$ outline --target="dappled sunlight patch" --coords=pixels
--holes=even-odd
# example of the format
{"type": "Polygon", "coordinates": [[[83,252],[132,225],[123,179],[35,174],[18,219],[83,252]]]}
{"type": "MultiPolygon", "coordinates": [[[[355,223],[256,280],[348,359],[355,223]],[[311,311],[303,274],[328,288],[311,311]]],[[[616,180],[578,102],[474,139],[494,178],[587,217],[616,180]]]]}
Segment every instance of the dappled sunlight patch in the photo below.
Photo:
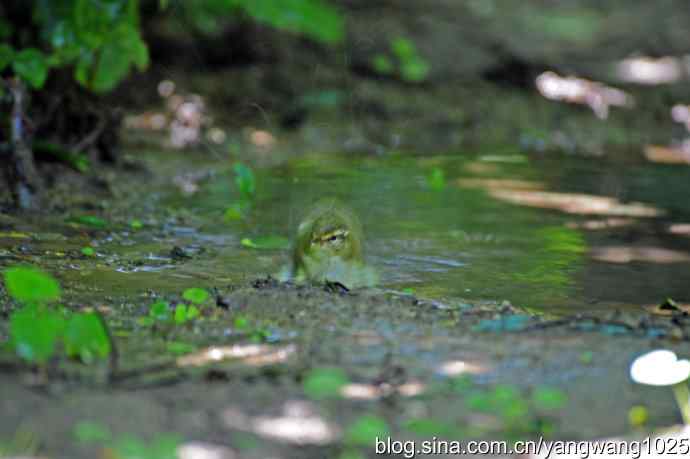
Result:
{"type": "Polygon", "coordinates": [[[675,82],[685,76],[685,65],[681,59],[670,56],[665,56],[656,58],[645,56],[637,56],[624,59],[617,63],[616,68],[617,77],[624,82],[651,85],[667,84],[675,82]]]}
{"type": "Polygon", "coordinates": [[[395,386],[387,383],[377,385],[360,383],[349,383],[340,388],[340,395],[345,398],[356,400],[375,400],[395,394],[405,397],[414,397],[422,394],[427,390],[427,385],[419,381],[413,380],[395,386]]]}
{"type": "Polygon", "coordinates": [[[233,407],[225,410],[222,415],[222,419],[227,427],[238,430],[250,432],[265,438],[292,444],[305,445],[324,445],[332,443],[338,439],[340,435],[339,429],[317,414],[312,404],[302,401],[287,401],[283,407],[282,414],[275,416],[249,416],[239,409],[233,407]]]}
{"type": "Polygon", "coordinates": [[[296,347],[293,345],[278,347],[261,344],[238,344],[230,346],[212,346],[195,353],[186,355],[177,359],[177,366],[181,367],[196,366],[201,366],[228,360],[239,360],[246,364],[254,366],[259,366],[280,363],[285,361],[295,352],[296,347]]]}
{"type": "Polygon", "coordinates": [[[572,214],[624,216],[629,217],[656,217],[664,214],[664,211],[653,206],[641,203],[622,203],[616,198],[593,195],[556,192],[516,190],[491,190],[490,194],[497,199],[515,204],[542,208],[553,209],[572,214]]]}
{"type": "Polygon", "coordinates": [[[578,222],[575,221],[566,223],[566,227],[573,229],[581,229],[593,231],[624,227],[634,224],[636,220],[628,218],[618,218],[612,217],[599,220],[589,220],[578,222]]]}
{"type": "Polygon", "coordinates": [[[276,143],[275,137],[270,132],[263,130],[253,129],[249,131],[248,136],[251,143],[255,146],[261,149],[268,150],[274,147],[276,143]]]}
{"type": "Polygon", "coordinates": [[[638,261],[643,262],[663,264],[670,263],[684,263],[690,261],[690,254],[681,251],[658,247],[609,246],[593,248],[590,253],[590,257],[596,260],[611,263],[629,263],[638,261]]]}
{"type": "Polygon", "coordinates": [[[542,190],[546,187],[542,182],[514,179],[503,179],[491,178],[487,179],[469,178],[458,178],[455,182],[458,186],[468,188],[478,188],[491,190],[495,189],[522,190],[542,190]]]}
{"type": "Polygon", "coordinates": [[[188,442],[179,446],[177,450],[177,459],[234,459],[238,457],[233,450],[226,447],[210,443],[202,442],[188,442]]]}
{"type": "Polygon", "coordinates": [[[644,154],[646,159],[651,162],[667,164],[690,164],[690,145],[683,144],[680,146],[672,146],[646,145],[644,148],[644,154]]]}
{"type": "Polygon", "coordinates": [[[484,373],[488,370],[486,367],[480,364],[459,360],[449,360],[438,366],[437,371],[440,374],[451,377],[463,375],[484,373]]]}
{"type": "Polygon", "coordinates": [[[690,236],[690,223],[673,223],[668,227],[668,231],[670,234],[686,236],[690,236]]]}
{"type": "Polygon", "coordinates": [[[635,104],[632,96],[621,90],[598,82],[576,77],[562,77],[550,70],[539,75],[535,80],[536,86],[541,95],[550,100],[561,101],[569,103],[587,105],[599,119],[607,119],[610,106],[629,107],[635,104]]]}

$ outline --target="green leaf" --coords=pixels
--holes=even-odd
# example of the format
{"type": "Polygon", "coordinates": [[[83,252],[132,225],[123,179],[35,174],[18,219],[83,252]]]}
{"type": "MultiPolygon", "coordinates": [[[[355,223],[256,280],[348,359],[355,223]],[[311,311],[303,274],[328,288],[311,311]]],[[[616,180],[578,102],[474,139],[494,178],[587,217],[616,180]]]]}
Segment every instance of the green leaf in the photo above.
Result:
{"type": "Polygon", "coordinates": [[[13,345],[18,355],[25,360],[36,363],[44,363],[52,357],[55,351],[56,344],[65,327],[65,319],[58,313],[40,306],[29,305],[12,313],[10,317],[10,336],[13,345]]]}
{"type": "Polygon", "coordinates": [[[75,223],[87,226],[98,229],[103,229],[108,226],[108,222],[100,217],[89,215],[83,215],[79,216],[75,216],[68,219],[68,222],[75,223]]]}
{"type": "Polygon", "coordinates": [[[158,321],[165,322],[169,321],[171,318],[171,313],[169,305],[167,302],[161,300],[151,305],[149,309],[149,316],[158,321]]]}
{"type": "Polygon", "coordinates": [[[393,52],[400,61],[403,62],[416,56],[416,51],[414,43],[408,39],[403,37],[398,37],[391,42],[391,48],[393,52]]]}
{"type": "Polygon", "coordinates": [[[59,300],[61,294],[61,290],[57,281],[50,275],[36,268],[25,266],[18,266],[5,269],[4,274],[5,286],[10,296],[18,302],[27,303],[42,303],[59,300]]]}
{"type": "Polygon", "coordinates": [[[13,71],[30,85],[37,89],[43,86],[47,77],[48,71],[48,65],[44,54],[36,48],[26,48],[15,54],[12,64],[13,71]]]}
{"type": "Polygon", "coordinates": [[[390,436],[390,430],[386,421],[378,416],[366,414],[354,421],[347,430],[345,434],[345,443],[352,445],[357,445],[366,447],[372,445],[377,437],[380,438],[390,436]]]}
{"type": "Polygon", "coordinates": [[[14,51],[12,47],[4,43],[0,43],[0,72],[11,63],[14,57],[14,51]]]}
{"type": "Polygon", "coordinates": [[[190,288],[185,290],[182,297],[186,300],[196,304],[200,304],[204,302],[209,298],[209,294],[206,290],[199,288],[193,287],[195,288],[190,288]]]}
{"type": "Polygon", "coordinates": [[[405,81],[414,82],[420,82],[425,80],[429,74],[430,68],[428,63],[420,57],[416,57],[404,62],[401,67],[401,76],[405,81]]]}
{"type": "Polygon", "coordinates": [[[306,376],[303,385],[304,390],[308,397],[318,400],[321,399],[337,397],[340,395],[340,389],[349,382],[347,375],[342,369],[335,367],[324,367],[311,370],[306,376]]]}
{"type": "Polygon", "coordinates": [[[235,183],[239,191],[244,199],[251,199],[254,195],[256,186],[254,173],[250,168],[241,163],[235,163],[233,168],[235,173],[235,183]]]}
{"type": "Polygon", "coordinates": [[[287,238],[280,236],[266,236],[253,239],[247,238],[243,238],[240,243],[245,247],[256,249],[264,249],[268,250],[281,249],[285,249],[289,247],[289,241],[287,238]]]}
{"type": "Polygon", "coordinates": [[[131,229],[132,228],[134,230],[138,230],[143,228],[143,224],[140,220],[136,219],[132,219],[129,223],[131,229]]]}
{"type": "Polygon", "coordinates": [[[194,305],[190,305],[187,309],[187,313],[186,316],[187,320],[191,320],[196,318],[200,316],[200,312],[198,308],[194,305]]]}
{"type": "Polygon", "coordinates": [[[105,358],[111,353],[111,343],[107,332],[101,319],[94,313],[81,313],[75,315],[68,321],[64,337],[65,353],[71,357],[79,357],[84,363],[88,363],[97,358],[105,358]]]}
{"type": "Polygon", "coordinates": [[[532,401],[537,408],[549,411],[557,410],[563,407],[567,402],[567,395],[560,390],[554,388],[544,387],[538,387],[532,395],[532,401]]]}
{"type": "Polygon", "coordinates": [[[331,6],[319,0],[282,0],[278,2],[274,0],[252,0],[238,3],[254,20],[266,23],[274,27],[304,34],[321,41],[329,43],[335,43],[341,40],[344,34],[344,23],[342,15],[331,6]]]}
{"type": "Polygon", "coordinates": [[[178,325],[184,324],[187,320],[187,306],[184,304],[178,304],[175,309],[174,316],[174,320],[178,325]]]}
{"type": "Polygon", "coordinates": [[[79,443],[86,444],[92,443],[95,444],[102,444],[110,441],[112,437],[110,430],[102,424],[88,421],[80,421],[75,426],[72,433],[79,443]]]}
{"type": "Polygon", "coordinates": [[[183,342],[176,341],[166,342],[166,350],[173,354],[179,355],[186,354],[195,350],[195,346],[191,344],[183,342]]]}
{"type": "Polygon", "coordinates": [[[388,56],[382,54],[378,54],[373,57],[372,62],[372,66],[375,72],[384,75],[389,75],[393,73],[395,69],[393,64],[388,56]]]}
{"type": "Polygon", "coordinates": [[[442,169],[437,167],[432,170],[430,175],[427,178],[427,182],[430,188],[436,191],[441,191],[445,188],[446,184],[445,175],[442,169]]]}
{"type": "Polygon", "coordinates": [[[95,254],[95,250],[91,247],[84,247],[81,249],[81,253],[85,256],[89,257],[93,257],[95,254]]]}

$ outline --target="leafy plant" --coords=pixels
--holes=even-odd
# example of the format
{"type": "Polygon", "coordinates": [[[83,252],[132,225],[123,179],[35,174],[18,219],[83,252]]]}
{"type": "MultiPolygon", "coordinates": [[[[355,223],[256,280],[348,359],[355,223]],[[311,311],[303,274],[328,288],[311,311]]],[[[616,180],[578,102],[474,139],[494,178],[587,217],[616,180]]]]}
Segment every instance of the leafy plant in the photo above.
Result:
{"type": "Polygon", "coordinates": [[[61,293],[60,287],[56,280],[46,273],[36,268],[25,266],[18,266],[9,268],[4,271],[4,279],[8,294],[18,302],[29,304],[45,303],[59,300],[61,293]]]}
{"type": "Polygon", "coordinates": [[[336,397],[340,396],[340,391],[343,386],[349,382],[349,380],[344,370],[336,367],[324,367],[311,370],[306,376],[303,385],[304,391],[309,397],[317,400],[336,397]]]}
{"type": "Polygon", "coordinates": [[[176,324],[180,325],[185,323],[196,318],[200,315],[199,309],[193,305],[177,304],[174,313],[174,320],[176,324]]]}
{"type": "Polygon", "coordinates": [[[374,56],[371,61],[371,65],[374,71],[382,75],[392,75],[397,74],[403,81],[414,83],[421,82],[427,79],[430,68],[428,63],[423,57],[419,55],[413,42],[405,37],[397,37],[390,42],[390,52],[395,59],[388,55],[379,53],[374,56]]]}
{"type": "Polygon", "coordinates": [[[254,196],[256,191],[256,180],[252,169],[243,164],[238,162],[233,167],[235,174],[234,182],[242,198],[249,200],[255,197],[254,196]]]}
{"type": "Polygon", "coordinates": [[[21,309],[13,312],[10,317],[10,338],[17,354],[25,360],[34,363],[42,364],[48,361],[55,353],[57,344],[64,331],[66,325],[65,320],[60,314],[43,306],[27,305],[21,309]]]}
{"type": "Polygon", "coordinates": [[[186,300],[196,304],[200,304],[205,302],[209,297],[209,295],[207,291],[203,289],[194,287],[187,289],[183,292],[183,298],[186,300]]]}
{"type": "Polygon", "coordinates": [[[94,313],[82,313],[73,315],[67,323],[64,333],[64,345],[66,354],[71,357],[79,357],[83,362],[88,363],[93,361],[98,358],[105,358],[111,353],[111,343],[107,332],[100,317],[94,313]]]}
{"type": "Polygon", "coordinates": [[[221,28],[223,19],[242,13],[255,21],[277,28],[301,34],[324,43],[336,43],[343,39],[344,31],[344,22],[341,14],[324,0],[216,0],[211,2],[195,2],[179,1],[176,5],[193,25],[198,29],[208,34],[217,33],[221,28]]]}
{"type": "MultiPolygon", "coordinates": [[[[133,67],[143,71],[148,65],[149,60],[147,46],[142,39],[139,28],[139,0],[111,0],[107,2],[88,0],[68,0],[60,2],[34,2],[32,19],[39,30],[39,39],[33,45],[17,50],[6,44],[2,44],[0,50],[0,72],[8,65],[13,73],[36,90],[44,86],[51,68],[71,67],[78,82],[90,90],[97,92],[108,91],[120,82],[133,67]]],[[[6,38],[24,33],[26,28],[16,27],[5,33],[6,38]]]]}
{"type": "Polygon", "coordinates": [[[377,416],[370,414],[365,414],[354,421],[348,428],[345,434],[345,440],[347,444],[368,447],[373,444],[376,438],[382,438],[390,436],[390,428],[385,420],[377,416]]]}
{"type": "Polygon", "coordinates": [[[146,442],[133,435],[124,435],[117,437],[113,435],[108,427],[96,422],[82,421],[73,426],[73,437],[82,445],[95,445],[104,449],[103,457],[112,457],[120,459],[167,459],[178,457],[177,451],[181,440],[177,435],[163,433],[157,435],[150,441],[146,442]]]}
{"type": "Polygon", "coordinates": [[[60,287],[56,280],[49,275],[35,268],[18,266],[6,269],[4,273],[6,288],[11,297],[25,306],[11,313],[9,321],[10,326],[9,331],[11,342],[18,356],[29,362],[43,364],[54,356],[60,343],[64,345],[65,353],[71,357],[78,357],[87,364],[98,358],[105,358],[111,353],[111,342],[103,321],[94,313],[80,313],[72,314],[65,310],[57,310],[48,304],[60,299],[60,287]]]}

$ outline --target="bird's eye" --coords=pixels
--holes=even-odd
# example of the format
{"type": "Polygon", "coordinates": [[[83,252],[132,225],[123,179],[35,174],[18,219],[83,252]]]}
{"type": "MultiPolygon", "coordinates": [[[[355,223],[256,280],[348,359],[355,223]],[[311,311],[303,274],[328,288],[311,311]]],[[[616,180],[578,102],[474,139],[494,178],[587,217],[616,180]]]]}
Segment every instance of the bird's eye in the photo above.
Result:
{"type": "Polygon", "coordinates": [[[327,240],[330,242],[334,242],[338,240],[339,238],[339,236],[338,235],[334,235],[332,236],[327,240]]]}

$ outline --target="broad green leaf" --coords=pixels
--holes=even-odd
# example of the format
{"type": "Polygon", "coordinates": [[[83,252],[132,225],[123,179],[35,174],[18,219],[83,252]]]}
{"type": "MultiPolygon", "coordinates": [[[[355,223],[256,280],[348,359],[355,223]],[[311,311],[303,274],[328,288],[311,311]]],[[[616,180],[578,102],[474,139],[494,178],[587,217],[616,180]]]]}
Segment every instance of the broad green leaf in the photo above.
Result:
{"type": "Polygon", "coordinates": [[[377,437],[382,438],[390,436],[390,430],[386,421],[378,416],[366,414],[356,420],[350,425],[345,434],[345,443],[352,445],[357,445],[366,447],[372,445],[377,437]]]}
{"type": "Polygon", "coordinates": [[[342,369],[335,367],[324,367],[313,369],[306,375],[303,386],[305,393],[311,398],[319,400],[327,398],[338,397],[340,393],[340,389],[349,382],[347,375],[342,369]]]}
{"type": "Polygon", "coordinates": [[[199,288],[194,287],[187,289],[183,292],[183,298],[186,300],[196,304],[200,304],[204,302],[209,298],[209,294],[206,290],[199,288]]]}
{"type": "Polygon", "coordinates": [[[81,253],[85,256],[89,257],[93,257],[95,254],[95,250],[91,247],[84,247],[81,249],[81,253]]]}
{"type": "Polygon", "coordinates": [[[200,313],[199,309],[195,306],[191,305],[187,307],[187,312],[186,316],[187,320],[191,320],[196,318],[199,317],[200,313]]]}
{"type": "Polygon", "coordinates": [[[57,341],[62,334],[65,327],[65,319],[59,314],[53,310],[47,309],[41,306],[35,306],[29,305],[12,313],[10,317],[10,336],[14,347],[18,355],[25,360],[36,363],[44,363],[52,357],[55,351],[57,341]]]}
{"type": "Polygon", "coordinates": [[[295,32],[302,33],[315,39],[329,43],[334,43],[340,41],[344,34],[343,16],[335,9],[321,0],[283,0],[279,2],[272,0],[253,0],[239,3],[254,20],[268,24],[274,27],[295,32]]]}
{"type": "Polygon", "coordinates": [[[12,68],[15,73],[34,88],[41,88],[44,84],[48,74],[48,66],[45,55],[37,49],[33,48],[26,48],[16,53],[12,62],[12,68]]]}
{"type": "Polygon", "coordinates": [[[170,309],[169,304],[164,301],[158,301],[150,306],[149,312],[149,316],[158,321],[165,322],[169,321],[172,315],[170,309]]]}
{"type": "Polygon", "coordinates": [[[174,317],[174,321],[179,325],[184,324],[187,320],[187,306],[184,304],[178,304],[175,308],[174,317]]]}
{"type": "Polygon", "coordinates": [[[98,229],[103,229],[108,226],[108,222],[100,217],[89,215],[82,215],[80,216],[75,216],[68,219],[68,222],[76,223],[98,229]]]}
{"type": "Polygon", "coordinates": [[[68,321],[64,337],[65,353],[71,357],[80,357],[84,363],[88,363],[97,358],[105,358],[110,354],[111,348],[110,339],[102,321],[95,313],[81,313],[75,315],[68,321]]]}
{"type": "Polygon", "coordinates": [[[14,51],[12,47],[4,43],[0,43],[0,71],[4,70],[12,61],[14,57],[14,51]]]}
{"type": "Polygon", "coordinates": [[[17,301],[24,303],[42,303],[59,300],[61,294],[61,290],[59,284],[53,277],[39,269],[27,266],[18,266],[5,269],[4,274],[5,286],[10,296],[17,301]]]}
{"type": "Polygon", "coordinates": [[[287,238],[280,236],[265,236],[252,239],[248,238],[244,238],[241,240],[241,244],[246,247],[254,249],[265,249],[269,250],[274,249],[284,249],[289,247],[289,241],[287,238]]]}

